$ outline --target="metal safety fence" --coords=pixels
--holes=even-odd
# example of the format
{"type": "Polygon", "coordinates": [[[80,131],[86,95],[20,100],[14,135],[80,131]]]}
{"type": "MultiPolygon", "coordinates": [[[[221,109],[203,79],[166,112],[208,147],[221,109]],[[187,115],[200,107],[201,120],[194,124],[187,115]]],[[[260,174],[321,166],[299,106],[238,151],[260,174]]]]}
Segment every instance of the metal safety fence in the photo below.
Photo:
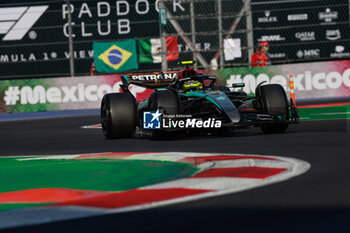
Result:
{"type": "MultiPolygon", "coordinates": [[[[76,76],[89,74],[93,60],[94,53],[92,47],[93,42],[119,41],[129,39],[160,38],[159,4],[163,4],[167,11],[167,22],[163,36],[178,36],[179,60],[197,60],[196,68],[220,69],[218,68],[249,66],[251,56],[256,46],[262,41],[268,41],[270,45],[269,55],[273,64],[345,59],[350,57],[350,39],[349,0],[185,0],[100,0],[53,0],[45,1],[23,0],[1,0],[0,5],[0,79],[52,77],[59,76],[76,76]]],[[[159,71],[162,67],[160,63],[139,63],[139,69],[132,72],[148,72],[159,71]]],[[[170,71],[178,69],[177,61],[169,61],[167,66],[170,71]]]]}

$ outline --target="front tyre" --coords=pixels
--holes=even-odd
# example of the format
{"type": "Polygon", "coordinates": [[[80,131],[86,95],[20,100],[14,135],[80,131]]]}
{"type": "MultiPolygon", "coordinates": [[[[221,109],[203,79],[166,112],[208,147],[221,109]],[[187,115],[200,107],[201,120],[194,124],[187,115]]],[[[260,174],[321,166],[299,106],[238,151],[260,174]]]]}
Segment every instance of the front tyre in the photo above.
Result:
{"type": "MultiPolygon", "coordinates": [[[[169,115],[175,115],[179,113],[179,107],[180,109],[178,95],[174,92],[167,90],[160,90],[162,91],[157,91],[153,93],[150,97],[149,102],[149,107],[150,111],[155,111],[160,110],[161,113],[169,115]]],[[[161,129],[153,129],[155,130],[151,130],[151,139],[154,140],[166,139],[170,138],[175,135],[174,134],[169,132],[164,131],[161,129]]]]}
{"type": "Polygon", "coordinates": [[[136,105],[135,100],[131,94],[127,93],[111,93],[104,96],[101,103],[101,120],[102,128],[104,136],[108,139],[123,138],[131,137],[136,128],[136,105]]]}
{"type": "Polygon", "coordinates": [[[274,122],[270,124],[265,124],[261,125],[261,130],[266,134],[278,133],[282,133],[286,131],[289,125],[289,104],[286,95],[286,93],[282,86],[278,84],[270,84],[266,85],[260,86],[258,93],[258,98],[260,99],[262,108],[264,113],[273,115],[282,118],[285,122],[274,122]]]}

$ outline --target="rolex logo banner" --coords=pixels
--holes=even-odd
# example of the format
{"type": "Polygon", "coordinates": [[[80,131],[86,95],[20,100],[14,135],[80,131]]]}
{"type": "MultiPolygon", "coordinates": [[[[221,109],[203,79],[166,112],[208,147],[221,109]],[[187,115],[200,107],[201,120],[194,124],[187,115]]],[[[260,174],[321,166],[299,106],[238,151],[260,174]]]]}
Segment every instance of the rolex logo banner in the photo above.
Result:
{"type": "Polygon", "coordinates": [[[110,72],[112,73],[138,69],[137,55],[136,48],[136,39],[131,39],[129,40],[120,41],[114,42],[93,42],[94,57],[95,67],[98,72],[110,72]]]}

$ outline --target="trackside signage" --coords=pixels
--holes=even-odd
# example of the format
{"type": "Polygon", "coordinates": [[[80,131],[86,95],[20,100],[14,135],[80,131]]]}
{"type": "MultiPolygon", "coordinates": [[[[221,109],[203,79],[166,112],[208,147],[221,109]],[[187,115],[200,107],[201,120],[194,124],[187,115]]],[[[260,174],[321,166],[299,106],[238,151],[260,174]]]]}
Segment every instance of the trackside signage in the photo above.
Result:
{"type": "Polygon", "coordinates": [[[49,5],[44,5],[42,6],[18,7],[0,8],[0,21],[5,21],[0,24],[1,27],[0,34],[5,34],[2,40],[5,41],[14,41],[21,40],[31,28],[44,13],[48,9],[49,5]]]}
{"type": "MultiPolygon", "coordinates": [[[[121,75],[104,75],[93,77],[87,76],[83,77],[69,78],[28,79],[18,80],[10,80],[0,81],[0,113],[15,112],[28,112],[83,109],[98,109],[100,106],[100,101],[104,94],[112,92],[120,92],[121,79],[121,75]]],[[[243,90],[249,94],[254,94],[257,84],[264,81],[268,83],[280,83],[288,92],[289,74],[295,75],[295,91],[297,99],[311,99],[322,98],[343,97],[350,96],[350,60],[337,61],[312,63],[304,63],[253,68],[249,67],[220,69],[216,73],[221,84],[232,85],[232,83],[245,83],[243,90]]],[[[129,90],[136,96],[137,100],[147,99],[153,90],[131,85],[129,90]]],[[[181,127],[182,123],[186,126],[187,122],[181,123],[172,121],[169,116],[170,120],[165,123],[164,127],[181,127]]],[[[158,80],[156,76],[149,76],[138,76],[133,80],[146,81],[158,80]]],[[[215,120],[208,123],[199,123],[195,122],[194,124],[213,125],[215,127],[215,120]]],[[[168,78],[173,78],[172,73],[168,78]]],[[[193,125],[193,121],[187,124],[193,125]]],[[[176,115],[174,119],[180,117],[176,115]]]]}
{"type": "Polygon", "coordinates": [[[297,99],[302,99],[325,98],[350,96],[350,60],[344,60],[342,61],[319,62],[313,63],[305,63],[286,65],[280,65],[265,67],[256,67],[232,68],[222,69],[218,71],[221,81],[228,85],[232,85],[232,83],[239,83],[244,82],[246,86],[242,89],[249,94],[254,94],[256,86],[260,83],[264,81],[267,83],[279,83],[289,92],[289,74],[293,74],[295,78],[294,82],[297,99]]]}
{"type": "MultiPolygon", "coordinates": [[[[70,8],[65,0],[54,1],[20,0],[0,0],[0,79],[28,77],[34,78],[41,75],[49,76],[68,75],[70,71],[69,60],[71,53],[68,46],[69,32],[68,16],[71,15],[72,27],[72,35],[74,43],[74,50],[72,55],[75,60],[75,74],[88,74],[94,57],[93,42],[106,41],[121,41],[136,38],[159,38],[159,0],[108,0],[84,1],[70,0],[70,8]]],[[[201,37],[201,41],[194,44],[195,49],[200,52],[207,61],[211,61],[213,47],[217,46],[218,35],[207,35],[201,37]]],[[[182,0],[170,0],[165,2],[168,14],[187,17],[190,13],[190,2],[182,0]]],[[[216,13],[216,7],[208,7],[207,1],[200,1],[195,4],[196,14],[202,15],[207,14],[211,15],[216,13]]],[[[190,48],[182,39],[178,45],[180,53],[180,60],[186,60],[191,59],[190,48]]],[[[224,19],[229,22],[227,28],[231,25],[235,17],[232,13],[232,3],[228,1],[223,1],[223,15],[231,14],[224,19]]],[[[152,70],[160,69],[160,64],[140,63],[139,70],[152,70]]],[[[201,23],[202,19],[196,19],[196,31],[201,32],[207,31],[208,23],[201,23]]],[[[231,36],[242,41],[242,46],[246,46],[245,33],[235,33],[231,36]]],[[[167,27],[167,34],[178,34],[173,27],[167,27]]],[[[239,24],[236,29],[241,30],[245,29],[245,24],[239,24]]],[[[187,27],[188,19],[180,23],[183,27],[187,27]]],[[[234,58],[238,61],[245,62],[244,55],[240,58],[234,58]]],[[[239,0],[237,7],[241,8],[242,4],[239,0]]]]}
{"type": "MultiPolygon", "coordinates": [[[[29,79],[27,80],[14,80],[0,81],[0,113],[13,112],[26,112],[47,111],[62,110],[85,109],[96,109],[100,107],[101,100],[104,94],[114,92],[121,92],[120,85],[122,84],[121,75],[107,75],[105,76],[70,78],[29,79]]],[[[130,90],[137,98],[139,100],[147,98],[151,94],[152,90],[132,85],[131,84],[130,90]]]]}
{"type": "MultiPolygon", "coordinates": [[[[26,0],[14,5],[12,0],[0,0],[0,39],[1,43],[0,52],[0,76],[16,78],[23,75],[34,77],[41,74],[60,74],[65,75],[69,73],[69,60],[70,54],[68,46],[69,31],[68,16],[71,12],[73,30],[72,35],[74,42],[74,58],[79,61],[75,63],[75,70],[76,74],[88,74],[94,55],[92,45],[93,41],[119,41],[137,37],[144,38],[159,37],[159,23],[158,19],[159,5],[159,0],[137,0],[133,1],[121,0],[79,1],[70,1],[70,7],[63,1],[42,1],[26,0]]],[[[188,14],[188,4],[180,0],[170,0],[168,10],[173,14],[188,14]]]]}

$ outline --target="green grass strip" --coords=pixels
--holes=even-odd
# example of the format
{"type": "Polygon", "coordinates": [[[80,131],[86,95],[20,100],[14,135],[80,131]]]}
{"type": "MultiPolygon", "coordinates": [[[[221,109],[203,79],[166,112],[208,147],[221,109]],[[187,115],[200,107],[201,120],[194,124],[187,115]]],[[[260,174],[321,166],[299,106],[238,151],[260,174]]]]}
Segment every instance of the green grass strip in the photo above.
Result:
{"type": "Polygon", "coordinates": [[[318,120],[339,119],[350,119],[350,105],[347,105],[343,106],[336,106],[328,107],[312,108],[298,109],[299,117],[300,115],[301,120],[318,120]]]}
{"type": "Polygon", "coordinates": [[[172,180],[191,176],[199,169],[188,164],[173,162],[153,161],[131,160],[98,159],[72,160],[35,160],[19,161],[13,158],[0,159],[0,193],[5,192],[41,188],[63,188],[106,191],[123,191],[143,186],[172,180]]]}
{"type": "Polygon", "coordinates": [[[24,203],[26,204],[19,204],[15,203],[17,204],[0,204],[0,211],[5,211],[10,210],[23,208],[34,207],[45,205],[51,204],[49,203],[39,203],[31,204],[33,203],[28,204],[24,203]]]}

